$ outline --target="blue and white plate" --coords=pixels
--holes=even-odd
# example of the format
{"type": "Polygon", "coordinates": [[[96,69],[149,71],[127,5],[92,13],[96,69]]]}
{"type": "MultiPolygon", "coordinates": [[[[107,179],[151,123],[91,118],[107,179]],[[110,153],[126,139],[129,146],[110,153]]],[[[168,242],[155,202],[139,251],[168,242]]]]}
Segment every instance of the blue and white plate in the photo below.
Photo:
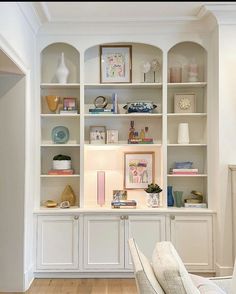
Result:
{"type": "Polygon", "coordinates": [[[54,127],[51,134],[52,138],[52,141],[56,144],[64,144],[68,142],[69,138],[69,129],[67,127],[61,126],[58,126],[54,127]]]}

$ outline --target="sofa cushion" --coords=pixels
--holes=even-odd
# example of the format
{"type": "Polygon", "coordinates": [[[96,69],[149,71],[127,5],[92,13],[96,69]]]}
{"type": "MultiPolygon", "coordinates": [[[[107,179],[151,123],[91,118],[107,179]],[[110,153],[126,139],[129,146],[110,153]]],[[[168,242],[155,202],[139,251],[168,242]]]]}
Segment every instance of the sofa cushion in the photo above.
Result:
{"type": "Polygon", "coordinates": [[[200,292],[202,294],[225,294],[226,292],[224,291],[212,281],[206,278],[199,276],[191,274],[189,274],[194,284],[200,292]]]}
{"type": "Polygon", "coordinates": [[[171,242],[165,241],[167,242],[161,242],[157,243],[153,252],[152,259],[152,264],[156,277],[163,289],[166,294],[199,294],[200,292],[195,286],[192,281],[186,269],[174,247],[171,242]]]}
{"type": "Polygon", "coordinates": [[[156,278],[150,263],[148,259],[145,256],[138,248],[138,247],[133,239],[129,239],[129,247],[133,263],[137,287],[139,293],[158,294],[165,294],[163,291],[156,278]]]}

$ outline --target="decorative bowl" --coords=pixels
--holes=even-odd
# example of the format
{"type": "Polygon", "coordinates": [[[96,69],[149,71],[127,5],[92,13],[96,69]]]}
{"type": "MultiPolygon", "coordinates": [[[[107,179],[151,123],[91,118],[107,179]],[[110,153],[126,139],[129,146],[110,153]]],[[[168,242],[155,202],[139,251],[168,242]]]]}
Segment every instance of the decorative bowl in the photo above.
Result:
{"type": "Polygon", "coordinates": [[[51,136],[52,134],[52,141],[57,144],[64,144],[68,142],[69,138],[69,129],[67,127],[61,126],[57,126],[53,128],[52,132],[51,136]]]}
{"type": "Polygon", "coordinates": [[[140,101],[138,102],[128,102],[123,108],[127,110],[127,113],[152,113],[153,111],[157,106],[152,103],[154,102],[146,101],[140,101]]]}

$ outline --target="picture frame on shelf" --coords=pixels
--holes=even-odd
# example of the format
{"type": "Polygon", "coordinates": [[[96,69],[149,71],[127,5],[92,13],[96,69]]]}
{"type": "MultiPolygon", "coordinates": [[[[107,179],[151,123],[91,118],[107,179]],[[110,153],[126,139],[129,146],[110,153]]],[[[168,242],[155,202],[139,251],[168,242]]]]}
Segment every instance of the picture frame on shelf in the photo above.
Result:
{"type": "Polygon", "coordinates": [[[196,112],[196,97],[195,93],[178,93],[174,95],[174,113],[192,113],[196,112]]]}
{"type": "Polygon", "coordinates": [[[127,200],[127,190],[113,190],[113,199],[114,201],[127,200]]]}
{"type": "Polygon", "coordinates": [[[124,155],[124,189],[143,189],[147,188],[150,183],[154,182],[155,175],[154,174],[154,168],[155,156],[154,152],[125,152],[124,155]]]}
{"type": "Polygon", "coordinates": [[[100,83],[132,83],[132,45],[101,45],[100,48],[100,83]]]}
{"type": "Polygon", "coordinates": [[[107,144],[118,144],[118,130],[107,130],[107,144]]]}
{"type": "Polygon", "coordinates": [[[76,111],[77,109],[77,103],[76,98],[72,97],[64,97],[63,100],[63,110],[66,111],[76,111]]]}
{"type": "Polygon", "coordinates": [[[106,127],[104,126],[90,126],[89,137],[89,144],[106,144],[106,127]]]}

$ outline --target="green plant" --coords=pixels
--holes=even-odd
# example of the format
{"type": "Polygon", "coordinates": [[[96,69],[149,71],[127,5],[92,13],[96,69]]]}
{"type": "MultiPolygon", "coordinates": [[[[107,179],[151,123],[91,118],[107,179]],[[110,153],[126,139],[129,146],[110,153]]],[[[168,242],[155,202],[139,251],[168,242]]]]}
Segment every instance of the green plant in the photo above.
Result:
{"type": "Polygon", "coordinates": [[[148,184],[148,188],[144,189],[146,193],[158,193],[162,192],[162,190],[159,185],[152,183],[150,184],[148,184]]]}

